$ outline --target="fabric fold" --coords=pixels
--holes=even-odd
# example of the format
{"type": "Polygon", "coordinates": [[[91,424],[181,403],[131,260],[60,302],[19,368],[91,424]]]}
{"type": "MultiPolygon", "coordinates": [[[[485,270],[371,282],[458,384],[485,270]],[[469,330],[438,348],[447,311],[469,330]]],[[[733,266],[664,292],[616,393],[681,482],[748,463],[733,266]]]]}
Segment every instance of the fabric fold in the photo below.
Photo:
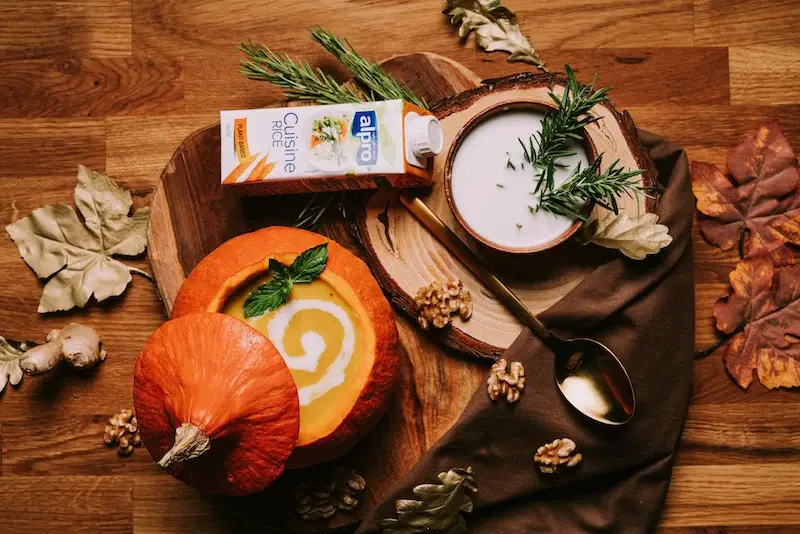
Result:
{"type": "Polygon", "coordinates": [[[646,532],[655,528],[666,495],[674,457],[690,395],[694,340],[694,295],[691,242],[694,205],[686,155],[681,149],[652,134],[640,131],[640,138],[656,163],[662,190],[656,212],[674,240],[672,244],[656,255],[639,262],[619,256],[598,267],[559,302],[539,316],[546,325],[566,337],[595,337],[613,350],[628,369],[636,393],[637,405],[635,418],[624,427],[607,428],[582,417],[561,398],[552,375],[553,355],[530,331],[524,331],[503,356],[509,360],[522,361],[526,370],[526,390],[517,405],[489,401],[485,386],[480,386],[457,422],[424,456],[385,502],[379,504],[363,522],[357,533],[381,532],[376,523],[385,517],[395,517],[394,499],[413,498],[412,489],[418,484],[436,482],[436,475],[451,468],[472,466],[479,485],[474,512],[466,516],[470,532],[646,532]],[[550,475],[540,473],[533,461],[534,452],[542,444],[564,436],[575,440],[585,460],[577,468],[550,475]]]}

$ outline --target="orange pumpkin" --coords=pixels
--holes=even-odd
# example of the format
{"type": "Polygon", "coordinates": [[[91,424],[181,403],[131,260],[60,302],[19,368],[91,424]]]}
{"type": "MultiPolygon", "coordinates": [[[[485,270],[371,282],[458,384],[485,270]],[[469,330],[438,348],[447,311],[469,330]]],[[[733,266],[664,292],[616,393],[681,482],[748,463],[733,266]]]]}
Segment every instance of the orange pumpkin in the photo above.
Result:
{"type": "Polygon", "coordinates": [[[294,286],[286,304],[274,312],[274,317],[261,320],[256,327],[279,346],[297,384],[300,397],[300,430],[297,444],[288,462],[290,468],[303,467],[331,460],[347,451],[378,422],[391,398],[397,375],[400,351],[394,315],[389,304],[366,265],[343,247],[319,234],[289,227],[270,227],[231,239],[206,256],[187,277],[176,298],[172,312],[173,318],[196,312],[231,312],[231,303],[269,276],[269,259],[274,258],[288,266],[299,253],[323,243],[328,243],[328,262],[318,281],[294,286]],[[312,355],[316,332],[303,332],[327,321],[326,314],[338,316],[337,321],[354,325],[352,329],[331,325],[329,340],[322,334],[324,348],[312,355]],[[339,356],[349,342],[354,354],[343,365],[339,356]],[[277,323],[281,324],[277,337],[268,333],[277,323]],[[318,304],[328,293],[335,302],[318,304]]]}
{"type": "Polygon", "coordinates": [[[261,491],[279,477],[296,443],[299,431],[299,407],[297,391],[289,371],[279,353],[268,339],[241,321],[223,314],[201,313],[187,315],[164,323],[147,341],[136,361],[134,380],[134,405],[142,439],[154,459],[177,478],[210,493],[241,495],[261,491]]]}

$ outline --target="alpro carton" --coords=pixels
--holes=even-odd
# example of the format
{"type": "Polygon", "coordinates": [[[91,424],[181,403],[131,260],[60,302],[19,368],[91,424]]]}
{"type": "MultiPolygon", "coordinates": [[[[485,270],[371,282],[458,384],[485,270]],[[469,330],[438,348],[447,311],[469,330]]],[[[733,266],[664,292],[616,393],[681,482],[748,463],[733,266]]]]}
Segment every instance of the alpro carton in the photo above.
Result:
{"type": "Polygon", "coordinates": [[[266,195],[373,188],[386,184],[401,188],[428,185],[432,182],[432,157],[442,149],[442,131],[437,119],[422,109],[402,100],[367,103],[228,111],[221,111],[221,179],[224,186],[245,188],[248,193],[266,195]]]}

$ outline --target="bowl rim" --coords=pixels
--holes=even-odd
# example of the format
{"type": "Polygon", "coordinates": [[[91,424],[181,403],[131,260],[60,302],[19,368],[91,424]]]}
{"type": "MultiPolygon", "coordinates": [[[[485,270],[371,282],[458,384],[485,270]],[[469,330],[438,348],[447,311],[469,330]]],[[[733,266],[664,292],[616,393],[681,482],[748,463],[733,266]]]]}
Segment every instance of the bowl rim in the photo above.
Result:
{"type": "MultiPolygon", "coordinates": [[[[492,249],[513,254],[530,254],[550,249],[564,242],[576,233],[583,224],[580,219],[576,219],[569,228],[552,240],[532,247],[510,247],[498,244],[482,236],[465,221],[457,207],[452,195],[452,168],[455,156],[463,141],[474,127],[494,115],[516,109],[526,109],[544,112],[556,109],[556,107],[536,100],[523,98],[515,98],[499,102],[481,111],[465,123],[456,134],[449,147],[444,167],[444,181],[445,194],[449,208],[459,224],[470,236],[480,243],[492,249]]],[[[582,131],[583,142],[589,162],[593,163],[597,157],[597,150],[591,138],[584,127],[582,131]]],[[[583,214],[588,216],[594,207],[594,203],[589,202],[584,207],[583,214]]]]}

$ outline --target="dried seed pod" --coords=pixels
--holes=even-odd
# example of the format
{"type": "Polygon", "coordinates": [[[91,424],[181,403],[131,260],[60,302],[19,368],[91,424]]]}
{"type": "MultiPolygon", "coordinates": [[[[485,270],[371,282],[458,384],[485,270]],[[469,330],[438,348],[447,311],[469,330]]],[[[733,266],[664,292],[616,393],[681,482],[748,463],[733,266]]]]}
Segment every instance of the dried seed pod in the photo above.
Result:
{"type": "Polygon", "coordinates": [[[366,483],[362,477],[352,470],[337,466],[321,470],[315,480],[301,483],[297,488],[295,494],[296,513],[304,520],[312,521],[329,519],[338,511],[351,511],[357,507],[359,494],[366,488],[366,483]]]}
{"type": "Polygon", "coordinates": [[[575,452],[577,447],[574,441],[568,438],[560,438],[539,447],[534,456],[534,460],[542,473],[550,474],[559,472],[567,468],[577,466],[582,460],[582,454],[575,452]]]}

